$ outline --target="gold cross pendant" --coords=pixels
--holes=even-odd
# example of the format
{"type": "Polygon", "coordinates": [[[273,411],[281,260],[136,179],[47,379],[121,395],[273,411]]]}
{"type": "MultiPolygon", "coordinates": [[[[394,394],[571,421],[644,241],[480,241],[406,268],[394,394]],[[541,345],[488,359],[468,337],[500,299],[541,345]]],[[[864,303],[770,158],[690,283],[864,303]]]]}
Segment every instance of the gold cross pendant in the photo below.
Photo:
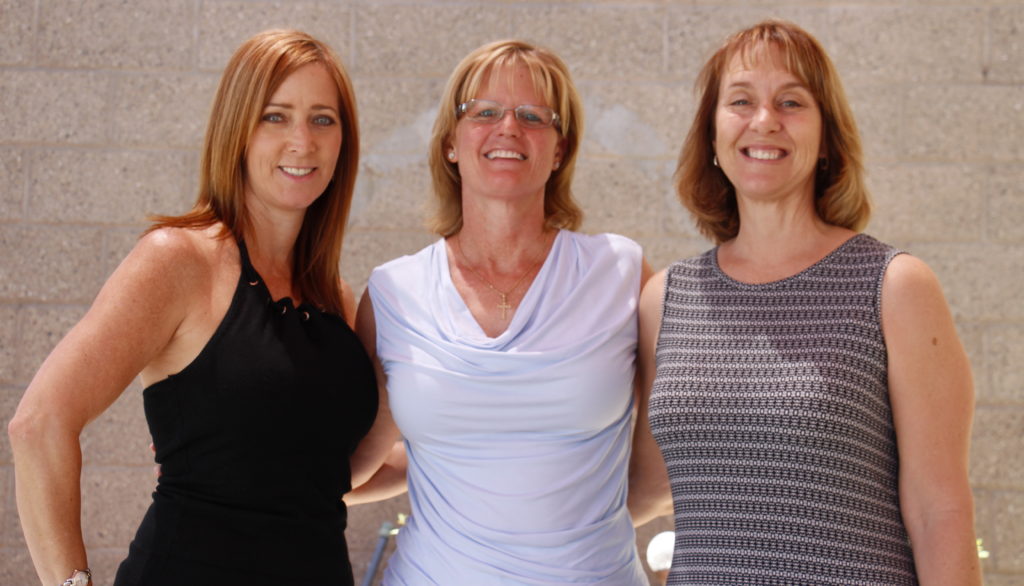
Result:
{"type": "Polygon", "coordinates": [[[507,319],[507,311],[513,307],[507,303],[507,296],[503,293],[499,293],[501,296],[501,301],[497,306],[502,312],[502,318],[503,320],[507,319]]]}

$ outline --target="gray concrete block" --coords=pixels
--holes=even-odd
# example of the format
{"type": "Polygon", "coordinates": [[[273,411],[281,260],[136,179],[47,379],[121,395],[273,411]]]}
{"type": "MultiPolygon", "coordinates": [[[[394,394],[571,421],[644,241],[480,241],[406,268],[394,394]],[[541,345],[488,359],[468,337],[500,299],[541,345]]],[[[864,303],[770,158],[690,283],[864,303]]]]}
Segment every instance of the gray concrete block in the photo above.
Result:
{"type": "Polygon", "coordinates": [[[864,7],[854,6],[832,10],[833,42],[830,47],[831,55],[846,83],[919,82],[980,82],[982,78],[983,42],[985,35],[985,12],[981,8],[948,6],[864,7]]]}
{"type": "Polygon", "coordinates": [[[894,237],[922,242],[975,242],[984,238],[985,208],[968,203],[985,194],[989,171],[985,166],[950,164],[907,164],[885,165],[878,164],[870,169],[869,184],[875,206],[870,232],[883,240],[894,237]]]}
{"type": "Polygon", "coordinates": [[[1024,407],[990,406],[977,406],[975,413],[970,458],[970,478],[973,486],[999,490],[1015,489],[1024,485],[1024,450],[1020,449],[1020,438],[1024,436],[1024,407]]]}
{"type": "Polygon", "coordinates": [[[151,501],[151,495],[156,483],[151,466],[134,467],[112,466],[88,466],[83,468],[81,480],[82,498],[82,531],[87,548],[102,547],[123,547],[131,541],[151,501]]]}
{"type": "Polygon", "coordinates": [[[974,195],[984,199],[987,213],[987,236],[990,241],[1017,244],[1024,243],[1024,181],[1024,165],[1014,164],[1000,164],[990,168],[986,194],[975,191],[974,195]]]}
{"type": "Polygon", "coordinates": [[[357,188],[353,201],[349,226],[354,229],[365,229],[422,231],[427,212],[433,201],[431,178],[423,155],[403,155],[376,154],[363,157],[357,188]]]}
{"type": "Polygon", "coordinates": [[[897,84],[869,85],[854,85],[844,84],[849,102],[855,118],[861,137],[869,175],[873,173],[876,164],[897,161],[903,156],[901,137],[903,126],[902,110],[905,105],[904,95],[908,86],[897,84]]]}
{"type": "Polygon", "coordinates": [[[979,395],[979,400],[991,401],[995,403],[1012,403],[1024,406],[1024,370],[1020,365],[1022,348],[1024,348],[1024,323],[1003,323],[990,325],[985,332],[986,363],[985,370],[990,374],[989,385],[979,395]]]}
{"type": "Polygon", "coordinates": [[[188,188],[188,176],[196,173],[182,151],[106,150],[53,149],[34,152],[33,171],[29,189],[28,217],[39,222],[54,222],[140,225],[149,213],[178,213],[189,208],[195,196],[188,188]]]}
{"type": "Polygon", "coordinates": [[[986,403],[991,402],[990,384],[988,374],[987,355],[985,343],[988,325],[971,322],[960,322],[955,324],[961,342],[970,362],[973,378],[976,403],[986,403]]]}
{"type": "Polygon", "coordinates": [[[1024,117],[1020,114],[1024,106],[1024,87],[1016,86],[941,85],[915,85],[905,93],[902,109],[904,119],[902,145],[905,159],[924,161],[955,162],[1019,162],[1024,160],[1024,143],[1018,139],[1024,134],[1024,117]]]}
{"type": "MultiPolygon", "coordinates": [[[[12,465],[6,463],[0,465],[0,527],[4,526],[3,520],[12,514],[16,517],[16,502],[14,496],[14,470],[12,465]]],[[[6,536],[0,532],[0,545],[7,545],[8,543],[6,536]]]]}
{"type": "Polygon", "coordinates": [[[573,192],[584,213],[583,230],[590,233],[609,232],[631,235],[653,235],[658,233],[664,212],[660,186],[666,182],[663,160],[588,158],[578,162],[573,192]]]}
{"type": "Polygon", "coordinates": [[[704,240],[695,223],[693,216],[683,205],[680,199],[676,188],[674,175],[678,164],[674,162],[666,163],[664,169],[667,178],[662,184],[661,196],[665,212],[662,222],[662,233],[673,238],[696,239],[704,240]]]}
{"type": "Polygon", "coordinates": [[[2,433],[0,436],[0,466],[7,466],[13,464],[13,460],[12,449],[6,432],[7,426],[10,422],[16,410],[18,404],[25,390],[25,386],[19,385],[4,384],[0,386],[0,424],[3,424],[2,433]]]}
{"type": "Polygon", "coordinates": [[[261,31],[274,28],[295,28],[308,33],[329,45],[340,57],[351,73],[353,65],[350,38],[351,25],[350,8],[347,3],[299,0],[283,2],[247,1],[221,1],[200,3],[198,25],[199,30],[198,55],[199,67],[204,70],[222,70],[232,55],[242,42],[261,31]]]}
{"type": "Polygon", "coordinates": [[[105,143],[110,133],[108,102],[111,74],[91,71],[24,70],[8,69],[0,77],[0,111],[5,112],[4,137],[6,142],[37,144],[86,144],[105,143]]]}
{"type": "MultiPolygon", "coordinates": [[[[17,354],[20,340],[22,305],[13,303],[0,303],[0,354],[0,383],[7,384],[15,382],[17,378],[18,365],[17,354]]],[[[1,441],[0,450],[4,449],[1,441]]],[[[0,412],[0,418],[4,414],[0,412]]]]}
{"type": "Polygon", "coordinates": [[[20,548],[26,545],[18,514],[15,490],[15,476],[13,464],[0,465],[0,548],[20,548]]]}
{"type": "Polygon", "coordinates": [[[1001,574],[994,571],[989,571],[985,569],[988,563],[982,563],[984,582],[985,586],[1024,586],[1024,574],[1019,574],[1015,575],[1009,574],[1001,574]]]}
{"type": "Polygon", "coordinates": [[[456,4],[444,5],[429,3],[360,3],[354,7],[355,55],[353,70],[363,77],[423,77],[446,78],[458,62],[472,50],[487,42],[513,36],[510,23],[511,13],[503,4],[495,4],[482,8],[456,4]],[[454,34],[435,34],[444,31],[454,34]]]}
{"type": "Polygon", "coordinates": [[[142,387],[136,379],[111,406],[86,428],[81,437],[83,461],[86,465],[107,466],[126,466],[151,467],[155,464],[153,454],[149,448],[151,440],[143,408],[142,387]]]}
{"type": "Polygon", "coordinates": [[[57,67],[111,68],[120,69],[185,69],[194,63],[194,35],[190,34],[195,22],[195,4],[184,2],[166,2],[162,0],[141,0],[128,4],[114,0],[87,0],[82,2],[70,3],[60,0],[40,0],[39,5],[39,23],[37,46],[39,63],[57,67]]]}
{"type": "Polygon", "coordinates": [[[987,81],[1019,84],[1024,83],[1024,7],[1016,3],[1007,3],[1010,5],[994,7],[989,14],[989,56],[987,62],[987,81]]]}
{"type": "Polygon", "coordinates": [[[53,302],[90,303],[107,276],[101,269],[102,265],[95,256],[102,243],[102,231],[94,228],[82,228],[63,226],[0,224],[0,248],[6,252],[0,258],[0,300],[32,300],[53,302]]]}
{"type": "Polygon", "coordinates": [[[692,120],[695,105],[693,93],[684,84],[644,83],[607,83],[585,82],[580,84],[579,90],[583,97],[585,126],[581,151],[587,155],[598,155],[676,159],[692,120]]]}
{"type": "Polygon", "coordinates": [[[401,78],[397,79],[366,77],[360,77],[353,80],[357,99],[361,139],[361,152],[364,158],[369,154],[392,153],[418,156],[426,161],[432,130],[444,86],[444,79],[401,78]]]}
{"type": "Polygon", "coordinates": [[[34,569],[26,546],[0,546],[0,583],[21,585],[38,584],[39,579],[34,569]]]}
{"type": "Polygon", "coordinates": [[[26,2],[19,0],[0,0],[0,25],[0,64],[22,65],[31,63],[34,56],[32,50],[36,32],[33,17],[36,3],[26,2]]]}
{"type": "Polygon", "coordinates": [[[27,154],[24,150],[16,148],[0,148],[0,185],[4,186],[0,193],[0,221],[22,219],[24,215],[28,174],[27,154]]]}
{"type": "Polygon", "coordinates": [[[533,5],[510,8],[511,35],[529,40],[551,48],[565,61],[576,81],[595,80],[661,80],[665,69],[665,53],[664,32],[665,12],[663,8],[646,4],[597,5],[587,4],[568,5],[533,5]]]}
{"type": "Polygon", "coordinates": [[[119,145],[130,145],[135,147],[200,149],[214,96],[220,76],[210,73],[154,74],[128,74],[115,78],[113,82],[113,111],[118,114],[112,119],[113,124],[112,141],[119,145]]]}

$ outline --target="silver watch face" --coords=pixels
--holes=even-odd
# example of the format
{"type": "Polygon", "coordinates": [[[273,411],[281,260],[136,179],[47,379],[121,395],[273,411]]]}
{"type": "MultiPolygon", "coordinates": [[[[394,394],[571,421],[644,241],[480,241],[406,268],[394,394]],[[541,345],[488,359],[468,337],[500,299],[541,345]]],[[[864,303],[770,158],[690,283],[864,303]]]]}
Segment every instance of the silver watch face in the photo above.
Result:
{"type": "Polygon", "coordinates": [[[89,586],[91,577],[89,572],[81,570],[76,570],[69,579],[64,582],[62,586],[89,586]]]}

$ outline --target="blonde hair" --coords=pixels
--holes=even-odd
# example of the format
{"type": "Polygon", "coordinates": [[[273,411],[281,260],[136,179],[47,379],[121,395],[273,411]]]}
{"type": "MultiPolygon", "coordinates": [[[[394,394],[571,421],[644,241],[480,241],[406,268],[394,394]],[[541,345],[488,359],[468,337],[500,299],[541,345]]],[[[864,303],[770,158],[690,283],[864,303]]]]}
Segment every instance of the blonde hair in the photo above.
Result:
{"type": "Polygon", "coordinates": [[[736,54],[747,64],[768,57],[768,49],[777,49],[786,69],[803,83],[812,94],[821,112],[824,165],[819,166],[815,179],[815,209],[820,218],[827,223],[859,231],[868,223],[871,211],[870,197],[864,179],[863,156],[859,133],[839,77],[832,62],[818,41],[809,33],[793,23],[774,20],[767,20],[730,36],[704,66],[695,83],[699,96],[697,112],[681,151],[675,175],[676,189],[681,202],[692,214],[701,233],[718,244],[737,236],[740,221],[734,188],[722,171],[713,164],[715,131],[714,123],[721,81],[727,66],[736,54]]]}
{"type": "Polygon", "coordinates": [[[342,314],[339,266],[343,238],[358,168],[359,136],[355,98],[351,83],[339,59],[328,46],[305,33],[293,30],[269,30],[257,34],[243,43],[231,58],[222,76],[213,104],[203,146],[198,197],[191,211],[181,216],[153,216],[150,231],[164,227],[202,228],[221,222],[225,228],[221,236],[242,241],[252,228],[245,200],[245,160],[249,142],[271,97],[289,75],[307,64],[322,64],[338,88],[342,137],[341,148],[333,176],[326,189],[307,210],[293,253],[293,281],[303,299],[333,313],[342,314]]]}
{"type": "Polygon", "coordinates": [[[544,210],[547,227],[576,230],[582,222],[582,211],[572,197],[571,186],[579,144],[583,129],[582,103],[565,64],[551,51],[520,40],[502,40],[483,45],[469,54],[458,64],[447,82],[433,129],[429,153],[429,159],[436,207],[427,224],[431,230],[445,237],[458,233],[462,225],[461,179],[457,165],[446,159],[446,150],[452,140],[458,120],[456,108],[476,95],[488,74],[502,68],[526,67],[529,72],[535,88],[543,94],[548,104],[560,117],[556,128],[565,143],[559,168],[553,172],[546,184],[544,210]]]}

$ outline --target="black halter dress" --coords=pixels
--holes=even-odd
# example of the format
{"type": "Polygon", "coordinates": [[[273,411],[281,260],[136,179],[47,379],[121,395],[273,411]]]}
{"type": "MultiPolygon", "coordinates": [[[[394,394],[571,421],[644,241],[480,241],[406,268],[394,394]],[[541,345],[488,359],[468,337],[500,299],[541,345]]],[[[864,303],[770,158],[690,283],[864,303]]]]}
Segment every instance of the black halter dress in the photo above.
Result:
{"type": "Polygon", "coordinates": [[[117,574],[115,586],[274,584],[347,586],[354,583],[345,540],[346,508],[339,498],[350,489],[349,456],[373,423],[377,408],[377,392],[372,364],[358,339],[342,318],[303,304],[296,308],[287,297],[275,302],[249,259],[244,243],[239,243],[242,271],[228,312],[199,356],[181,372],[144,389],[145,412],[162,472],[150,507],[117,574]]]}

